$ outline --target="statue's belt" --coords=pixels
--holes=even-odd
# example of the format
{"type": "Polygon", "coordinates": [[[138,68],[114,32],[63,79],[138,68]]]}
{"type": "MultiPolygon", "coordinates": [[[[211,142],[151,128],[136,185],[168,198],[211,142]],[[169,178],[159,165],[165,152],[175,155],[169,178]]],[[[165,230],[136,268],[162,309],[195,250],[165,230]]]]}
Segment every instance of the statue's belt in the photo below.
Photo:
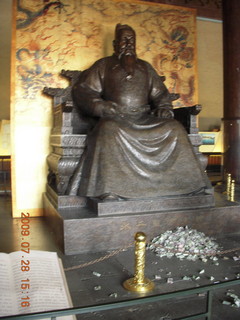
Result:
{"type": "Polygon", "coordinates": [[[124,115],[128,114],[132,115],[141,113],[145,113],[150,111],[150,106],[148,105],[144,105],[142,106],[125,106],[118,109],[119,114],[123,114],[124,115]]]}

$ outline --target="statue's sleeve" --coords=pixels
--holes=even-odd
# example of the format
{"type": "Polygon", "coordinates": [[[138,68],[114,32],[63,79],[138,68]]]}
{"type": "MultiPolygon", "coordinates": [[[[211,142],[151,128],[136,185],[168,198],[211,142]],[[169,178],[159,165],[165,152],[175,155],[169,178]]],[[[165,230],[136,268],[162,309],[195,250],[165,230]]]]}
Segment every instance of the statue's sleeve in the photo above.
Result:
{"type": "Polygon", "coordinates": [[[162,108],[167,109],[173,109],[171,95],[167,88],[163,82],[162,79],[157,73],[151,65],[147,63],[148,74],[149,76],[150,94],[149,96],[152,109],[158,109],[162,108]]]}
{"type": "Polygon", "coordinates": [[[85,70],[81,73],[79,78],[73,87],[72,92],[72,97],[75,104],[78,109],[82,114],[95,117],[100,117],[103,111],[105,102],[101,97],[103,88],[102,87],[102,81],[104,76],[105,64],[104,59],[100,59],[92,65],[89,69],[85,70]]]}

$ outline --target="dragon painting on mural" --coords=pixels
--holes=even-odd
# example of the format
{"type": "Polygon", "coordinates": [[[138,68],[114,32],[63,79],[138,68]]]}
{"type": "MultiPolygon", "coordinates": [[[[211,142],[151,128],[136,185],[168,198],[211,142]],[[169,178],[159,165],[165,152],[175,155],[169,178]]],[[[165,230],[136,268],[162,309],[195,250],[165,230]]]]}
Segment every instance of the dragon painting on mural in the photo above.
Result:
{"type": "Polygon", "coordinates": [[[62,11],[60,10],[65,10],[64,6],[68,6],[67,4],[63,4],[62,1],[54,1],[44,0],[42,8],[41,8],[36,11],[32,11],[27,8],[22,7],[22,2],[21,0],[17,0],[17,10],[23,14],[23,18],[18,19],[17,22],[17,29],[24,28],[28,26],[34,21],[38,18],[47,14],[48,10],[52,7],[56,10],[58,9],[60,13],[62,11]]]}

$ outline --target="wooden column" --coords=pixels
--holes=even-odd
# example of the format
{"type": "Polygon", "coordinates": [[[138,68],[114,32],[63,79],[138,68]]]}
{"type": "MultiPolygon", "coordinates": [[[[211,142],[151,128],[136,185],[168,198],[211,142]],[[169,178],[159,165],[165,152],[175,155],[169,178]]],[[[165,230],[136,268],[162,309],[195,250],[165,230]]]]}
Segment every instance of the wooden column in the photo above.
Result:
{"type": "Polygon", "coordinates": [[[223,120],[224,134],[224,146],[223,165],[224,173],[231,173],[233,179],[238,183],[240,183],[240,25],[239,21],[240,13],[240,0],[222,0],[223,20],[223,37],[224,59],[224,116],[223,120]]]}

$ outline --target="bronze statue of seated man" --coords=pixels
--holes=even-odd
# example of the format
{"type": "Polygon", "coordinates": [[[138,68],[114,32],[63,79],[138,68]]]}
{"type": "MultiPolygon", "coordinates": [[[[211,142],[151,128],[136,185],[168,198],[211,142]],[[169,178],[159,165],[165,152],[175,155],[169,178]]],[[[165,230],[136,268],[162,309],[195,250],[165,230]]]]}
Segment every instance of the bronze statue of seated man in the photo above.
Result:
{"type": "Polygon", "coordinates": [[[85,151],[69,187],[68,194],[105,199],[145,199],[169,196],[178,196],[196,194],[206,191],[209,187],[209,182],[199,161],[195,154],[186,132],[182,125],[173,118],[172,96],[167,89],[161,78],[148,62],[138,59],[136,53],[136,37],[135,32],[130,26],[118,24],[115,31],[115,39],[113,43],[114,51],[113,55],[96,61],[90,68],[82,72],[72,91],[73,100],[80,113],[95,120],[95,124],[88,133],[85,151]]]}

